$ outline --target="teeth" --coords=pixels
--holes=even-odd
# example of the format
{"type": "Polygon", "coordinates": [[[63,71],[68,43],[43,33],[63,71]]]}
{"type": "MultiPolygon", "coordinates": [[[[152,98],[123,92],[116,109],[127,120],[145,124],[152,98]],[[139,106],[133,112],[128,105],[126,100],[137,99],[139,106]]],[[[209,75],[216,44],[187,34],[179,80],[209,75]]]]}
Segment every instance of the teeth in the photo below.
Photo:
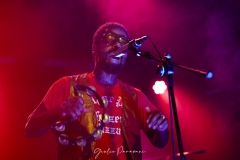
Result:
{"type": "Polygon", "coordinates": [[[117,59],[125,55],[124,53],[119,53],[121,54],[114,55],[114,53],[110,53],[108,56],[111,58],[116,58],[117,59]]]}
{"type": "Polygon", "coordinates": [[[121,57],[125,55],[122,53],[119,54],[115,56],[117,57],[121,57]]]}

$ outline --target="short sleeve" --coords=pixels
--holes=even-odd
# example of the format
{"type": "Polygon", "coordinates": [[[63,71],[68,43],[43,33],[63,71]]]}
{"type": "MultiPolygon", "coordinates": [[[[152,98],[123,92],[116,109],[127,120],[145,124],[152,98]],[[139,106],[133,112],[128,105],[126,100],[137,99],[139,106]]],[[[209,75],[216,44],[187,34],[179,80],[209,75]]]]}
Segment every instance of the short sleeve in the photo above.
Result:
{"type": "Polygon", "coordinates": [[[55,107],[60,106],[64,100],[68,98],[70,94],[70,85],[69,78],[67,77],[62,77],[53,84],[48,91],[42,101],[43,101],[47,109],[49,109],[55,107]]]}
{"type": "Polygon", "coordinates": [[[148,129],[147,122],[146,124],[147,116],[149,111],[157,110],[157,109],[149,100],[140,90],[137,90],[138,94],[138,107],[140,115],[141,122],[143,131],[147,131],[148,129]],[[146,107],[147,108],[148,106],[149,110],[147,111],[146,107]]]}

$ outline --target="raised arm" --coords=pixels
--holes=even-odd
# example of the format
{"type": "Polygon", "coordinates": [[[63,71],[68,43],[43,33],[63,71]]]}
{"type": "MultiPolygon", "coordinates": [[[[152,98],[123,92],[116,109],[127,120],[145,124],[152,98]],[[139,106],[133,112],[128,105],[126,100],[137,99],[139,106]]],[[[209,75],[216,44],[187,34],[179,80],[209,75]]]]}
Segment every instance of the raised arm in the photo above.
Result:
{"type": "Polygon", "coordinates": [[[139,105],[140,115],[142,122],[142,126],[143,130],[147,136],[150,141],[155,147],[162,148],[168,143],[169,136],[168,127],[168,121],[162,112],[157,109],[140,90],[138,95],[139,99],[138,101],[139,105]]]}
{"type": "Polygon", "coordinates": [[[64,77],[55,82],[51,87],[48,92],[45,96],[40,104],[30,115],[27,120],[27,122],[25,126],[25,133],[27,137],[31,138],[35,137],[39,137],[45,134],[50,128],[53,125],[62,117],[64,116],[68,116],[69,118],[73,118],[75,119],[80,116],[82,112],[88,112],[88,110],[83,108],[83,103],[84,103],[82,98],[77,96],[70,96],[69,81],[67,77],[64,77]]]}

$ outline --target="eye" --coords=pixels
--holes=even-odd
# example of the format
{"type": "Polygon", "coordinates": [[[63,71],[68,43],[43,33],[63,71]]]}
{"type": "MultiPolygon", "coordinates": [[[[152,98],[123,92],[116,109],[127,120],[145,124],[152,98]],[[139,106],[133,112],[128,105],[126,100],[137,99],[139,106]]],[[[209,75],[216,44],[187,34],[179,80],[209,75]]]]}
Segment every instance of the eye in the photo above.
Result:
{"type": "Polygon", "coordinates": [[[108,34],[107,39],[108,44],[115,44],[113,43],[117,41],[116,40],[115,36],[111,35],[109,35],[108,34]]]}
{"type": "Polygon", "coordinates": [[[130,41],[128,39],[124,37],[120,37],[119,40],[119,42],[123,45],[128,43],[130,41]]]}

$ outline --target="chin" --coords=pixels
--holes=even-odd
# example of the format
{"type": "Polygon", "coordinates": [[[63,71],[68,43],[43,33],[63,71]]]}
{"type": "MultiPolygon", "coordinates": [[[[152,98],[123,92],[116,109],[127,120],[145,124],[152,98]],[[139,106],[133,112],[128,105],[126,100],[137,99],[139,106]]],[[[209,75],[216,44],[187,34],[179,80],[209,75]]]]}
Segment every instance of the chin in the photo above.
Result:
{"type": "Polygon", "coordinates": [[[124,64],[117,64],[109,63],[103,62],[105,63],[101,63],[100,68],[102,68],[102,70],[109,74],[120,74],[122,71],[124,66],[122,65],[124,64]]]}

